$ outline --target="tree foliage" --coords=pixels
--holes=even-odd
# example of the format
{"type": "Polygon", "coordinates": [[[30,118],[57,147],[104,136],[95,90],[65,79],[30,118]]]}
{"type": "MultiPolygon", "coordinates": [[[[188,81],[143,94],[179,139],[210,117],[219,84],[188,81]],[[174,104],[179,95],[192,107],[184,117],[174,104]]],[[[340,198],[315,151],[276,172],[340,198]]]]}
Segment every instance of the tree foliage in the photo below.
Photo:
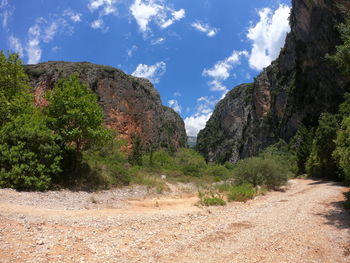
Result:
{"type": "Polygon", "coordinates": [[[64,161],[66,170],[70,170],[74,173],[77,173],[82,161],[82,152],[92,146],[101,145],[112,136],[111,132],[103,125],[103,115],[102,110],[97,101],[97,97],[88,86],[81,83],[76,75],[73,75],[68,78],[59,80],[52,91],[48,92],[47,97],[48,105],[44,111],[49,118],[48,124],[53,131],[60,136],[65,149],[64,161]]]}
{"type": "Polygon", "coordinates": [[[323,113],[320,117],[319,121],[319,125],[315,133],[314,139],[312,145],[312,149],[309,157],[306,164],[306,169],[309,176],[321,178],[340,179],[342,177],[337,163],[332,154],[336,147],[334,140],[336,139],[338,129],[340,125],[339,116],[327,113],[323,113]]]}
{"type": "Polygon", "coordinates": [[[335,143],[336,144],[336,148],[333,154],[334,158],[338,161],[339,165],[344,173],[345,179],[345,180],[349,185],[350,183],[350,116],[348,115],[349,116],[344,116],[343,121],[342,121],[340,130],[338,131],[335,143]]]}
{"type": "Polygon", "coordinates": [[[339,67],[343,70],[345,74],[350,75],[350,15],[347,15],[347,16],[344,23],[341,23],[338,27],[338,28],[343,44],[336,47],[336,53],[333,55],[329,55],[326,57],[335,63],[339,67]]]}
{"type": "Polygon", "coordinates": [[[296,134],[291,141],[291,150],[294,152],[296,160],[297,170],[297,174],[302,174],[306,173],[306,169],[305,165],[311,151],[313,139],[313,129],[309,130],[306,126],[302,124],[299,128],[296,134]]]}
{"type": "Polygon", "coordinates": [[[51,178],[61,171],[60,167],[61,155],[60,147],[57,143],[58,136],[53,133],[46,125],[46,121],[43,115],[39,111],[35,111],[30,114],[23,114],[18,116],[1,127],[0,134],[0,187],[10,187],[22,190],[45,190],[50,186],[51,178]]]}
{"type": "Polygon", "coordinates": [[[0,127],[6,123],[20,114],[33,110],[32,109],[33,96],[30,93],[30,89],[27,83],[28,78],[24,71],[23,64],[17,54],[11,54],[5,55],[4,51],[0,51],[0,127]]]}

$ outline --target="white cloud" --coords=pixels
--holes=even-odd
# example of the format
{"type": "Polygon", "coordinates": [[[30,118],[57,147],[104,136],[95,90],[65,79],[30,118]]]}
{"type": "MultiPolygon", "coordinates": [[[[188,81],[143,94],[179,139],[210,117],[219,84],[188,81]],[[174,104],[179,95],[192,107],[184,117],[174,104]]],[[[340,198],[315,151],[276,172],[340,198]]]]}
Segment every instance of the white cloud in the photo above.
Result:
{"type": "MultiPolygon", "coordinates": [[[[235,66],[241,63],[241,58],[244,57],[248,57],[248,52],[246,51],[234,51],[231,56],[223,60],[218,62],[210,69],[204,69],[201,75],[206,76],[212,78],[213,80],[209,82],[208,83],[210,87],[211,91],[217,91],[221,92],[224,96],[228,91],[227,87],[221,83],[231,76],[231,72],[234,66],[235,66]]],[[[235,76],[235,74],[232,75],[235,76]]]]}
{"type": "Polygon", "coordinates": [[[248,56],[248,52],[246,51],[234,51],[231,56],[223,60],[218,62],[210,69],[204,69],[203,73],[203,76],[206,76],[211,77],[218,80],[225,80],[230,76],[230,72],[235,65],[240,64],[240,60],[242,56],[248,56]]]}
{"type": "Polygon", "coordinates": [[[209,114],[196,114],[189,117],[186,117],[184,121],[185,123],[186,132],[188,136],[197,136],[198,132],[205,127],[206,123],[209,119],[212,113],[207,113],[209,114]]]}
{"type": "Polygon", "coordinates": [[[8,38],[10,49],[19,54],[20,57],[23,57],[24,51],[23,53],[23,48],[21,43],[20,40],[12,35],[8,38]]]}
{"type": "Polygon", "coordinates": [[[195,113],[184,120],[187,134],[189,136],[197,136],[198,132],[205,127],[206,123],[209,119],[213,112],[213,110],[218,100],[213,97],[210,97],[204,96],[197,99],[197,108],[195,113]]]}
{"type": "Polygon", "coordinates": [[[183,95],[179,92],[174,92],[173,96],[176,97],[180,97],[183,95]]]}
{"type": "Polygon", "coordinates": [[[136,77],[145,78],[149,80],[154,84],[159,83],[160,79],[160,78],[166,71],[166,63],[162,61],[160,62],[159,62],[154,65],[149,66],[144,64],[139,64],[136,69],[132,74],[132,75],[136,77]]]}
{"type": "Polygon", "coordinates": [[[144,33],[150,30],[149,27],[149,23],[152,21],[162,28],[166,28],[173,24],[173,23],[182,19],[185,17],[185,9],[176,10],[164,5],[162,0],[135,0],[133,4],[129,7],[132,15],[135,19],[139,27],[140,31],[144,33]]]}
{"type": "Polygon", "coordinates": [[[134,45],[129,49],[127,51],[127,55],[128,57],[132,57],[135,51],[137,51],[137,47],[138,46],[134,45]]]}
{"type": "Polygon", "coordinates": [[[272,60],[276,59],[279,53],[285,42],[286,35],[290,30],[289,20],[290,12],[290,7],[284,5],[280,5],[277,10],[273,11],[269,8],[264,8],[259,11],[260,20],[255,26],[251,27],[248,31],[247,38],[252,41],[252,48],[249,60],[250,67],[256,70],[261,70],[270,64],[272,60]]]}
{"type": "Polygon", "coordinates": [[[39,62],[41,58],[42,51],[40,47],[41,28],[40,30],[40,28],[37,24],[29,28],[28,33],[29,41],[28,41],[26,49],[28,58],[28,64],[35,64],[39,62]]]}
{"type": "Polygon", "coordinates": [[[61,48],[59,46],[55,46],[53,47],[52,47],[51,51],[54,53],[58,52],[61,48]]]}
{"type": "Polygon", "coordinates": [[[90,0],[89,4],[88,5],[89,10],[93,13],[93,12],[98,11],[98,18],[91,22],[90,26],[94,29],[100,29],[104,32],[108,31],[109,28],[104,25],[103,17],[112,14],[116,14],[117,10],[116,6],[117,0],[90,0]]]}
{"type": "MultiPolygon", "coordinates": [[[[62,33],[71,34],[73,33],[74,28],[64,17],[69,15],[69,11],[65,10],[60,18],[55,19],[49,22],[42,17],[37,19],[35,24],[28,29],[28,38],[27,43],[25,47],[26,55],[28,59],[28,64],[35,64],[39,62],[41,58],[42,54],[42,50],[41,45],[42,42],[47,43],[51,42],[55,37],[58,33],[62,33]]],[[[51,50],[56,53],[57,49],[54,48],[51,50]]]]}
{"type": "Polygon", "coordinates": [[[81,22],[82,20],[81,21],[82,14],[80,13],[76,13],[70,9],[66,9],[63,14],[63,16],[66,16],[70,18],[72,22],[77,23],[77,22],[81,22]]]}
{"type": "Polygon", "coordinates": [[[91,27],[94,29],[99,29],[103,27],[104,23],[102,19],[98,19],[96,20],[91,23],[91,27]]]}
{"type": "Polygon", "coordinates": [[[13,6],[9,5],[8,1],[6,0],[1,0],[0,5],[0,15],[2,26],[5,29],[7,29],[9,21],[11,17],[12,16],[15,9],[13,6]]]}
{"type": "Polygon", "coordinates": [[[217,34],[218,30],[217,28],[213,28],[211,27],[207,24],[205,24],[199,21],[195,22],[190,25],[197,30],[204,33],[209,37],[213,37],[217,34]]]}
{"type": "Polygon", "coordinates": [[[51,41],[52,41],[58,30],[59,29],[57,24],[56,22],[52,22],[45,30],[44,32],[43,39],[44,42],[47,43],[51,41]]]}
{"type": "Polygon", "coordinates": [[[157,38],[159,39],[153,40],[151,41],[151,45],[157,45],[162,43],[167,39],[163,38],[157,38]]]}
{"type": "Polygon", "coordinates": [[[100,16],[108,15],[111,14],[116,13],[117,9],[116,6],[117,0],[90,0],[88,7],[91,12],[95,12],[95,11],[99,10],[100,16]]]}
{"type": "Polygon", "coordinates": [[[173,99],[171,100],[169,100],[168,103],[169,107],[170,107],[176,111],[176,112],[180,114],[182,109],[182,108],[179,104],[177,100],[173,99]]]}
{"type": "Polygon", "coordinates": [[[161,22],[160,23],[161,28],[166,28],[173,24],[175,22],[184,18],[185,16],[185,10],[183,9],[181,9],[177,11],[172,11],[172,18],[166,20],[164,19],[160,19],[161,22]]]}
{"type": "Polygon", "coordinates": [[[148,25],[152,18],[153,17],[155,16],[161,11],[162,7],[156,4],[152,1],[147,4],[144,3],[140,0],[135,0],[135,2],[130,6],[130,10],[132,14],[137,22],[140,30],[144,32],[148,30],[148,25]]]}

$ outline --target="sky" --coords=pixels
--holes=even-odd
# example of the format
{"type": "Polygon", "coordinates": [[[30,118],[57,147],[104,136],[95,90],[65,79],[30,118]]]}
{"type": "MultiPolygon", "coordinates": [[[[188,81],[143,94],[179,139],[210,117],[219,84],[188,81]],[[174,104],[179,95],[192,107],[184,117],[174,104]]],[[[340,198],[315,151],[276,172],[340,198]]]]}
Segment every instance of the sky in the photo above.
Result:
{"type": "Polygon", "coordinates": [[[0,0],[0,50],[18,52],[26,65],[49,61],[70,61],[79,62],[84,61],[116,67],[128,74],[149,79],[159,92],[163,103],[178,112],[185,121],[186,131],[189,136],[196,136],[199,130],[203,128],[214,110],[216,103],[238,84],[252,82],[257,75],[276,58],[284,44],[286,35],[290,30],[289,19],[291,0],[105,0],[0,0]]]}

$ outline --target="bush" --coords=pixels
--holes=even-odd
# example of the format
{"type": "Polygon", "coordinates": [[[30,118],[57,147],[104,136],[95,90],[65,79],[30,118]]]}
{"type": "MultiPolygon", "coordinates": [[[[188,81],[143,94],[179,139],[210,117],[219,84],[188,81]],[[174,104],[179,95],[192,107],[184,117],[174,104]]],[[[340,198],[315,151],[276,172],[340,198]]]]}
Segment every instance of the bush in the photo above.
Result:
{"type": "Polygon", "coordinates": [[[153,153],[153,166],[157,167],[168,168],[172,166],[174,162],[173,158],[169,155],[168,151],[165,150],[165,149],[161,149],[153,153]]]}
{"type": "Polygon", "coordinates": [[[9,187],[21,190],[46,190],[50,186],[52,177],[61,171],[60,166],[60,162],[62,158],[60,148],[57,142],[58,137],[53,134],[51,130],[47,128],[45,118],[38,112],[35,111],[31,114],[25,114],[17,117],[13,120],[5,124],[0,130],[0,185],[2,187],[9,187]]]}
{"type": "Polygon", "coordinates": [[[345,117],[342,123],[341,128],[338,132],[336,142],[336,149],[333,154],[333,155],[337,160],[344,173],[345,178],[345,182],[350,185],[350,167],[349,163],[350,157],[350,117],[345,117]]]}
{"type": "Polygon", "coordinates": [[[322,178],[328,178],[337,180],[342,179],[342,175],[339,170],[337,163],[332,154],[336,147],[335,142],[337,132],[340,127],[339,122],[339,117],[328,113],[323,113],[319,120],[319,125],[315,133],[315,136],[313,141],[311,153],[307,161],[306,166],[306,170],[308,175],[313,177],[322,178]]]}
{"type": "Polygon", "coordinates": [[[221,165],[208,165],[207,169],[206,170],[206,174],[210,176],[217,177],[222,179],[226,179],[230,174],[230,172],[225,166],[221,165]]]}
{"type": "Polygon", "coordinates": [[[314,135],[314,130],[312,129],[307,129],[307,127],[302,124],[299,128],[296,134],[292,139],[290,143],[291,147],[291,149],[294,153],[296,159],[297,171],[297,175],[305,174],[306,172],[306,162],[311,152],[313,139],[314,135]]]}
{"type": "Polygon", "coordinates": [[[224,201],[222,196],[218,193],[212,191],[208,191],[206,192],[199,192],[200,204],[204,206],[225,206],[226,204],[226,202],[224,201]]]}
{"type": "Polygon", "coordinates": [[[261,157],[264,159],[271,159],[278,163],[282,166],[284,167],[293,174],[297,174],[298,170],[297,163],[297,159],[295,155],[288,144],[284,141],[282,140],[277,143],[267,148],[261,153],[260,153],[259,157],[261,157]]]}
{"type": "Polygon", "coordinates": [[[234,176],[240,184],[246,183],[250,183],[254,186],[260,185],[261,186],[265,186],[269,189],[273,189],[281,186],[286,183],[291,173],[286,167],[272,159],[265,159],[261,157],[254,157],[239,161],[236,165],[233,172],[234,176]]]}
{"type": "Polygon", "coordinates": [[[232,186],[229,190],[228,195],[228,200],[231,201],[245,201],[253,198],[256,193],[255,189],[252,184],[247,183],[245,184],[240,185],[236,186],[232,186]]]}
{"type": "Polygon", "coordinates": [[[120,152],[120,146],[118,141],[112,140],[108,146],[102,148],[92,149],[83,153],[83,161],[82,166],[77,176],[74,176],[80,185],[88,187],[97,187],[95,188],[103,187],[105,190],[113,186],[120,186],[129,185],[131,181],[131,177],[130,172],[126,166],[127,158],[124,154],[120,152]]]}
{"type": "Polygon", "coordinates": [[[205,171],[207,165],[204,159],[199,153],[192,149],[188,149],[184,148],[178,151],[175,156],[175,165],[180,168],[180,169],[184,174],[185,175],[198,177],[202,176],[204,171],[205,171]]]}

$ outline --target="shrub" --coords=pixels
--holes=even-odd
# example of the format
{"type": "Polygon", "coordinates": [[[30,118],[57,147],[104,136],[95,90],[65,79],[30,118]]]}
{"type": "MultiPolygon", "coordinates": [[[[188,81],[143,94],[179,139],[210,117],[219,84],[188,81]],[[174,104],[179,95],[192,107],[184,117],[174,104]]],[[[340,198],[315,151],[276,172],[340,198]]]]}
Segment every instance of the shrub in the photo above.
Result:
{"type": "Polygon", "coordinates": [[[342,176],[339,170],[337,163],[332,154],[336,147],[335,142],[337,132],[340,127],[339,122],[339,117],[328,113],[323,113],[319,120],[319,125],[315,133],[315,136],[313,141],[311,153],[307,161],[306,166],[306,170],[308,175],[314,177],[322,178],[341,179],[342,176]]]}
{"type": "Polygon", "coordinates": [[[238,183],[249,183],[255,186],[260,185],[265,186],[269,189],[271,189],[279,187],[286,183],[291,173],[286,167],[272,159],[264,159],[261,157],[254,157],[239,161],[236,165],[233,173],[238,183]]]}
{"type": "Polygon", "coordinates": [[[210,176],[217,177],[223,179],[227,178],[230,174],[230,172],[225,166],[221,165],[208,165],[207,169],[206,170],[206,174],[210,176]]]}
{"type": "Polygon", "coordinates": [[[156,167],[168,168],[169,167],[173,164],[174,160],[173,159],[165,149],[161,149],[153,153],[153,165],[156,167]]]}
{"type": "Polygon", "coordinates": [[[206,191],[208,192],[199,192],[200,204],[204,206],[225,206],[226,204],[226,203],[223,199],[223,198],[219,193],[211,191],[206,191]]]}
{"type": "Polygon", "coordinates": [[[296,160],[297,169],[297,173],[298,175],[306,173],[306,169],[305,165],[308,158],[311,152],[313,139],[313,133],[314,133],[313,129],[308,130],[307,127],[302,124],[299,128],[296,134],[292,139],[290,144],[291,146],[291,150],[294,152],[296,160]]]}
{"type": "Polygon", "coordinates": [[[206,163],[204,159],[199,153],[192,149],[188,149],[184,148],[178,151],[175,156],[175,165],[180,168],[180,170],[185,174],[183,175],[193,176],[197,177],[202,176],[206,168],[206,163]]]}
{"type": "Polygon", "coordinates": [[[253,198],[256,193],[255,189],[252,184],[247,183],[240,185],[236,186],[232,186],[229,190],[228,195],[228,200],[231,201],[245,201],[253,198]]]}
{"type": "Polygon", "coordinates": [[[58,136],[54,135],[51,130],[47,128],[45,118],[39,112],[35,111],[31,114],[20,115],[0,128],[0,186],[15,188],[21,190],[46,190],[50,185],[52,177],[61,171],[60,167],[61,155],[60,147],[57,143],[58,136]]]}
{"type": "Polygon", "coordinates": [[[337,134],[336,143],[336,148],[333,154],[334,158],[336,158],[338,162],[344,173],[345,178],[345,182],[350,185],[350,167],[349,163],[350,157],[350,117],[345,117],[343,120],[341,127],[337,134]]]}
{"type": "Polygon", "coordinates": [[[132,137],[133,144],[132,145],[132,150],[128,158],[130,164],[142,166],[143,164],[142,155],[143,157],[143,144],[140,136],[134,134],[132,137]]]}
{"type": "Polygon", "coordinates": [[[112,186],[118,186],[129,185],[131,181],[131,176],[129,171],[126,166],[127,159],[125,155],[120,152],[120,144],[118,141],[112,140],[109,145],[102,148],[92,149],[83,153],[83,162],[78,174],[75,178],[79,181],[79,184],[88,187],[102,187],[106,189],[110,188],[112,186]]]}

